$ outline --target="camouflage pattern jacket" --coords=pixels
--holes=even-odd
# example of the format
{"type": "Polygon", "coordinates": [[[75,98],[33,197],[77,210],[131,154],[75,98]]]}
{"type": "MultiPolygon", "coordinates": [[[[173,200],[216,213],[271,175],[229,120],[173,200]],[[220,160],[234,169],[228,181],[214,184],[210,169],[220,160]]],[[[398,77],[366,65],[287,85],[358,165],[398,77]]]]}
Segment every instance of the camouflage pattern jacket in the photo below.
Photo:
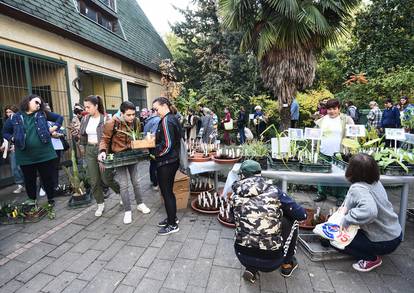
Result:
{"type": "Polygon", "coordinates": [[[236,225],[235,236],[235,244],[250,248],[265,250],[278,250],[283,248],[283,240],[281,233],[282,217],[285,216],[295,220],[302,220],[306,219],[306,211],[285,193],[273,185],[271,181],[267,181],[264,177],[258,176],[254,176],[235,182],[232,187],[233,191],[233,202],[234,216],[236,225]]]}

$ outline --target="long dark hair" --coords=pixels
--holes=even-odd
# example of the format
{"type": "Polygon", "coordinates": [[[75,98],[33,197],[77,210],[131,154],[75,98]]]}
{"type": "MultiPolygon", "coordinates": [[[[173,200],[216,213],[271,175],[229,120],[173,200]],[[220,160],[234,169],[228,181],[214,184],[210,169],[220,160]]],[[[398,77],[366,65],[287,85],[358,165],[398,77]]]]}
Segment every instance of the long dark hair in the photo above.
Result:
{"type": "Polygon", "coordinates": [[[20,104],[20,111],[25,112],[27,112],[29,109],[29,104],[31,100],[35,98],[39,98],[41,101],[40,107],[38,111],[45,111],[45,109],[44,100],[38,95],[32,94],[24,98],[20,104]]]}
{"type": "Polygon", "coordinates": [[[4,121],[5,121],[9,118],[6,113],[7,110],[10,110],[14,112],[15,113],[17,113],[19,111],[17,107],[13,105],[6,105],[4,109],[4,121]]]}
{"type": "Polygon", "coordinates": [[[105,113],[105,111],[102,98],[98,95],[90,95],[84,99],[84,102],[89,102],[98,107],[98,110],[100,114],[104,115],[105,113]]]}
{"type": "Polygon", "coordinates": [[[169,108],[170,112],[173,114],[177,114],[178,110],[177,109],[171,102],[168,98],[164,97],[158,97],[153,101],[153,105],[156,101],[157,102],[161,105],[162,105],[166,104],[169,108]]]}

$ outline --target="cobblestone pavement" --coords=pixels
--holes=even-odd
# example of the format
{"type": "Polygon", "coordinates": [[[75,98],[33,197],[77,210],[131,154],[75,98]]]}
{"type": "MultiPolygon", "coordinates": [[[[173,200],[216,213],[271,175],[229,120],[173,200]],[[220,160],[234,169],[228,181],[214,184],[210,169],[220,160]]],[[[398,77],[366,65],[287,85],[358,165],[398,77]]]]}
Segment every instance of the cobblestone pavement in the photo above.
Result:
{"type": "MultiPolygon", "coordinates": [[[[123,215],[117,195],[112,195],[106,202],[105,214],[99,218],[94,217],[94,206],[82,209],[71,210],[66,207],[68,198],[59,198],[56,205],[57,216],[55,220],[44,219],[38,223],[22,225],[0,225],[0,292],[99,292],[146,292],[336,292],[414,292],[414,223],[408,223],[407,228],[406,239],[394,254],[384,257],[384,264],[375,271],[365,274],[356,272],[351,268],[352,260],[311,262],[299,248],[297,255],[300,265],[291,278],[285,279],[276,271],[272,273],[262,273],[258,282],[254,285],[246,283],[241,277],[242,268],[233,251],[233,231],[220,225],[215,217],[198,214],[188,209],[179,212],[180,224],[180,232],[169,236],[157,236],[156,223],[166,217],[158,193],[149,188],[148,174],[141,179],[141,187],[145,201],[153,212],[144,216],[134,209],[132,225],[122,224],[123,215]]],[[[303,193],[297,192],[295,197],[301,202],[310,201],[303,193]]],[[[399,190],[393,190],[392,194],[397,194],[399,190]]],[[[147,166],[142,165],[143,170],[147,170],[147,166]]]]}

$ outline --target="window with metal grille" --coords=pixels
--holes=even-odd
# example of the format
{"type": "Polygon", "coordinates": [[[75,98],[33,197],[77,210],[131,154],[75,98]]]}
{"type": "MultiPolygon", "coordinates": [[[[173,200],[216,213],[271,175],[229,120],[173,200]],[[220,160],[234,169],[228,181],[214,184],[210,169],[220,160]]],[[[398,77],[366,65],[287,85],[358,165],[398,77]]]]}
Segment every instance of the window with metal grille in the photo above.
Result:
{"type": "Polygon", "coordinates": [[[142,110],[142,109],[147,107],[147,102],[146,87],[139,85],[131,83],[127,83],[128,96],[128,100],[132,102],[136,106],[138,111],[142,110]]]}
{"type": "MultiPolygon", "coordinates": [[[[3,113],[5,105],[19,105],[23,97],[31,93],[41,96],[49,105],[54,112],[64,115],[66,126],[70,119],[70,105],[67,87],[66,66],[64,62],[55,61],[46,57],[36,56],[26,53],[17,52],[7,49],[0,49],[0,130],[5,122],[3,113]]],[[[0,186],[12,183],[13,179],[10,168],[10,162],[7,160],[0,162],[0,186]]],[[[67,155],[71,152],[66,152],[67,155]]]]}

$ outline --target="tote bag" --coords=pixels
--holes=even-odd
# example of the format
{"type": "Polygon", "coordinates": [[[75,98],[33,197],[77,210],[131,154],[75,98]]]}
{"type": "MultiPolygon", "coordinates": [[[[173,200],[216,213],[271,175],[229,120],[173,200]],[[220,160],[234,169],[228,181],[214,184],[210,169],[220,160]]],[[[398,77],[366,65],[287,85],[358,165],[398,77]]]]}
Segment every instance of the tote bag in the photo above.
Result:
{"type": "Polygon", "coordinates": [[[230,119],[230,121],[224,123],[224,129],[228,131],[233,130],[233,119],[230,119]]]}
{"type": "Polygon", "coordinates": [[[351,243],[358,231],[359,226],[355,225],[351,225],[347,228],[341,228],[342,221],[345,216],[340,210],[338,210],[332,214],[325,223],[317,224],[313,230],[314,233],[330,241],[331,245],[337,248],[342,250],[351,243]]]}

